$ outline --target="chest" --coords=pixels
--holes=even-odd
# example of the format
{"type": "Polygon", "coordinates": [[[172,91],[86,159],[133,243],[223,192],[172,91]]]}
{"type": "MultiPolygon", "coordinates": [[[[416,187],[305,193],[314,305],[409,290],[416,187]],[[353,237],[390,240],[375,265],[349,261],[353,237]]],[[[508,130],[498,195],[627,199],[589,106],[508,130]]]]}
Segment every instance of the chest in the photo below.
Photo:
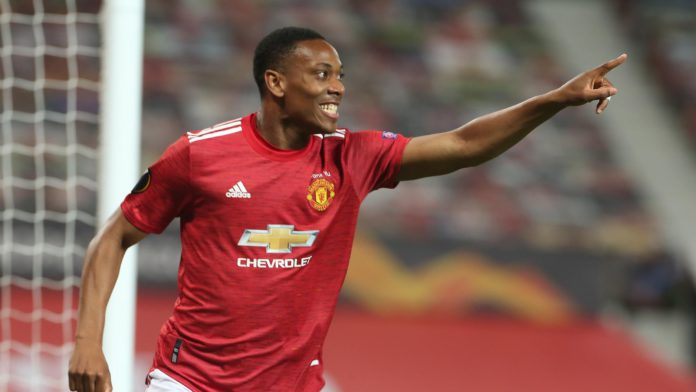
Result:
{"type": "Polygon", "coordinates": [[[213,221],[244,224],[254,223],[263,224],[294,224],[305,225],[324,220],[339,210],[343,201],[351,189],[338,157],[331,155],[325,156],[311,152],[304,156],[291,161],[275,161],[260,157],[252,151],[241,151],[234,154],[198,162],[197,167],[193,167],[194,180],[198,193],[194,199],[194,207],[198,216],[204,216],[213,221]]]}

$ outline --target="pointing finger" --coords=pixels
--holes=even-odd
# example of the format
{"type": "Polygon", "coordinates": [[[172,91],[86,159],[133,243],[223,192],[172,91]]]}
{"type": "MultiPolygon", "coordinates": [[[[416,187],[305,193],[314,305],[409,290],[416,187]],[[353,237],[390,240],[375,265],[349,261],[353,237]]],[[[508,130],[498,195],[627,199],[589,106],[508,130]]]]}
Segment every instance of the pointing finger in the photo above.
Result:
{"type": "Polygon", "coordinates": [[[628,56],[625,52],[619,56],[601,65],[595,69],[600,75],[604,75],[625,62],[628,56]]]}

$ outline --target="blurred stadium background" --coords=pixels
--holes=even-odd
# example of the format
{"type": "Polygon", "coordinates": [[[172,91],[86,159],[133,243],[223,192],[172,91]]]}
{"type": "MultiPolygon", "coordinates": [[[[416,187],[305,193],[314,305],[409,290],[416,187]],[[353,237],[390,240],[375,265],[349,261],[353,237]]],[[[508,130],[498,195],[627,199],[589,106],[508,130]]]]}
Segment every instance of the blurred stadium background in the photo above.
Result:
{"type": "MultiPolygon", "coordinates": [[[[342,125],[354,129],[385,129],[411,136],[447,129],[557,86],[576,73],[626,51],[630,61],[610,75],[621,91],[605,114],[597,117],[590,106],[566,110],[504,155],[481,166],[442,177],[401,184],[395,191],[376,191],[364,203],[350,269],[325,349],[330,391],[696,391],[696,297],[693,284],[696,273],[694,202],[696,198],[696,4],[691,0],[532,1],[374,0],[304,1],[204,0],[147,0],[145,18],[141,169],[145,169],[182,133],[256,110],[259,98],[250,72],[254,46],[263,35],[283,25],[303,25],[320,31],[337,47],[346,70],[346,98],[341,108],[342,125]]],[[[95,231],[99,134],[100,33],[98,0],[0,0],[2,109],[1,156],[2,256],[0,286],[0,391],[67,390],[66,371],[75,319],[76,293],[84,250],[95,231]],[[69,11],[78,11],[78,19],[64,18],[69,11]]],[[[179,253],[176,221],[162,235],[149,237],[139,246],[135,390],[140,390],[159,328],[174,304],[179,253]]]]}

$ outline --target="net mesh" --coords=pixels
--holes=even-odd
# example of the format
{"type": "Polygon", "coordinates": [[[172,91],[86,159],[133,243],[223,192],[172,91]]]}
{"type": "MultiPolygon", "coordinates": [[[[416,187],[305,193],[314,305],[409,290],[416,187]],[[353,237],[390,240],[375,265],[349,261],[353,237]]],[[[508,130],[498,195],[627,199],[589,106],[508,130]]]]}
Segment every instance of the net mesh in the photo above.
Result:
{"type": "Polygon", "coordinates": [[[94,233],[96,221],[96,181],[99,108],[100,47],[99,11],[102,3],[96,0],[0,0],[0,105],[1,109],[0,156],[1,208],[2,214],[0,280],[0,391],[50,391],[67,390],[67,367],[74,337],[80,265],[88,242],[94,233]]]}

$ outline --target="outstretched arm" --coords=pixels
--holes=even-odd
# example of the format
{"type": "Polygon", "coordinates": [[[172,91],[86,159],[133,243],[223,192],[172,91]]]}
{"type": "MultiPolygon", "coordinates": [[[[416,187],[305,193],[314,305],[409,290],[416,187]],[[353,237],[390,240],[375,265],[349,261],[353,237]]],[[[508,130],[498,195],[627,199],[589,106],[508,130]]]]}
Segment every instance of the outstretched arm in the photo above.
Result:
{"type": "Polygon", "coordinates": [[[107,302],[115,285],[123,257],[127,248],[143,239],[147,235],[127,221],[120,209],[113,214],[91,242],[87,250],[83,272],[78,318],[75,348],[70,361],[69,370],[69,387],[71,391],[88,392],[103,392],[112,390],[109,369],[102,350],[102,340],[107,302]]]}
{"type": "Polygon", "coordinates": [[[623,54],[618,57],[575,77],[559,88],[542,95],[536,96],[518,104],[478,118],[452,131],[417,137],[410,141],[404,152],[399,180],[410,180],[449,173],[461,168],[478,165],[499,155],[517,143],[538,126],[566,107],[582,105],[597,100],[596,113],[604,112],[609,103],[610,97],[616,94],[617,90],[606,78],[607,73],[625,62],[627,55],[623,54]]]}

